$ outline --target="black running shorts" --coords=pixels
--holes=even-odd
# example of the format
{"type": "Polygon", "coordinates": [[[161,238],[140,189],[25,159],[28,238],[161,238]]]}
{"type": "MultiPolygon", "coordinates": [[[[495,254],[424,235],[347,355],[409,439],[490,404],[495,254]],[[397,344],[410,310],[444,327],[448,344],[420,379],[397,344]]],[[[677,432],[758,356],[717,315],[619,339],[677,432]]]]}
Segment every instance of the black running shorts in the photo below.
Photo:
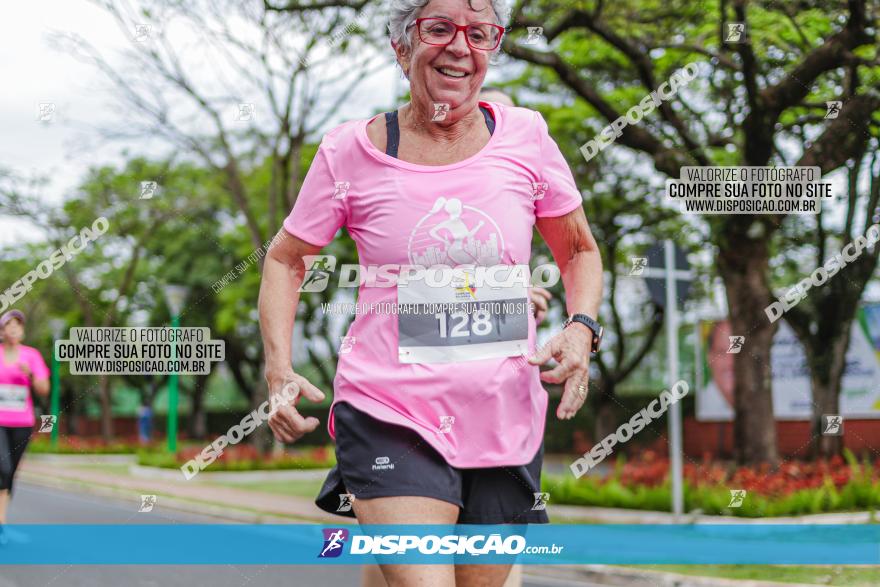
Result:
{"type": "Polygon", "coordinates": [[[419,496],[435,498],[457,505],[460,509],[458,524],[549,523],[540,494],[540,477],[543,453],[543,445],[529,464],[519,466],[467,469],[453,467],[413,430],[376,419],[344,402],[334,405],[337,464],[330,472],[315,502],[325,511],[355,518],[354,512],[347,498],[339,495],[353,494],[355,499],[397,496],[419,496]]]}

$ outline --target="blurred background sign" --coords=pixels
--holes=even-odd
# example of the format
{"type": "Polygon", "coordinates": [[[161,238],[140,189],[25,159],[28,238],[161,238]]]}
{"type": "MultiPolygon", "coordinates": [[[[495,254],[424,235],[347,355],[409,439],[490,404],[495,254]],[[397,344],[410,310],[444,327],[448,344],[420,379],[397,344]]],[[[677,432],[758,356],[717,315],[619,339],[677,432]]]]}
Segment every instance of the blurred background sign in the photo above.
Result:
{"type": "MultiPolygon", "coordinates": [[[[666,259],[663,242],[651,246],[646,253],[647,265],[642,273],[648,288],[652,301],[660,307],[665,308],[667,302],[666,283],[666,259]]],[[[680,306],[687,299],[690,293],[693,276],[684,250],[677,245],[673,245],[674,253],[673,274],[676,284],[675,296],[680,306]]]]}

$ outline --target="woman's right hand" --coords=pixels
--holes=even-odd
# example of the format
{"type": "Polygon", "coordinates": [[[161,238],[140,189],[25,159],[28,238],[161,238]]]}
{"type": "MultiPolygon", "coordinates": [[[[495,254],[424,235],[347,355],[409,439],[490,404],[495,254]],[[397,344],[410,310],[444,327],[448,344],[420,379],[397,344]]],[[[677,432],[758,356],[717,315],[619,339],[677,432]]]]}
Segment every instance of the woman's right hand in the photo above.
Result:
{"type": "Polygon", "coordinates": [[[320,423],[318,419],[314,417],[304,418],[294,407],[301,395],[313,402],[320,402],[324,400],[325,396],[323,392],[300,375],[296,374],[291,368],[279,374],[271,374],[267,371],[266,377],[269,388],[270,405],[274,406],[268,422],[276,440],[286,443],[291,443],[296,441],[304,435],[315,430],[320,423]]]}

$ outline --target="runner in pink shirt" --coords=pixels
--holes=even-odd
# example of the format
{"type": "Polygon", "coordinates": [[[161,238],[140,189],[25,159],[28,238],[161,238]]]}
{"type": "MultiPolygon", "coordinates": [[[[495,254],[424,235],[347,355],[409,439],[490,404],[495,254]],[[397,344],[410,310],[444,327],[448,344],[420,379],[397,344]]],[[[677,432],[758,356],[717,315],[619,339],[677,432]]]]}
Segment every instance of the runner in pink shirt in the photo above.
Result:
{"type": "Polygon", "coordinates": [[[0,541],[6,541],[3,526],[6,522],[6,515],[16,469],[29,441],[35,421],[31,390],[45,396],[49,390],[49,371],[38,349],[21,344],[24,334],[25,315],[17,310],[9,310],[0,317],[0,333],[2,340],[0,355],[0,541]]]}
{"type": "MultiPolygon", "coordinates": [[[[366,120],[350,122],[327,133],[306,179],[295,208],[284,224],[288,232],[310,244],[327,245],[344,224],[358,245],[360,264],[366,267],[388,265],[421,265],[474,263],[484,265],[528,263],[535,217],[559,217],[581,208],[582,201],[564,161],[539,114],[522,108],[506,108],[496,103],[481,103],[494,115],[495,131],[487,146],[464,164],[426,166],[395,159],[373,148],[366,134],[366,120]],[[348,184],[346,197],[330,198],[338,177],[348,184]],[[391,177],[403,197],[392,198],[386,188],[391,177]],[[554,185],[541,197],[535,198],[533,185],[554,185]]],[[[527,464],[541,444],[547,400],[536,368],[526,368],[518,357],[534,347],[534,326],[525,305],[511,320],[519,319],[527,339],[517,354],[454,362],[412,362],[401,360],[399,328],[404,315],[378,312],[359,314],[346,335],[354,340],[351,351],[340,354],[333,401],[347,403],[379,419],[414,429],[453,466],[472,468],[527,464]],[[454,418],[450,431],[439,432],[444,417],[454,418]],[[499,426],[486,427],[487,418],[499,426]]],[[[397,304],[398,290],[394,287],[359,287],[358,302],[362,307],[397,304]]],[[[474,355],[471,344],[461,344],[465,354],[474,355]]]]}
{"type": "MultiPolygon", "coordinates": [[[[571,419],[585,401],[589,359],[602,337],[596,320],[602,288],[601,261],[582,208],[582,197],[544,119],[535,111],[478,100],[489,57],[503,35],[501,4],[470,0],[433,0],[422,5],[393,3],[390,30],[398,62],[410,81],[412,101],[397,111],[343,124],[325,134],[284,228],[293,237],[280,240],[267,254],[260,294],[260,313],[270,394],[290,385],[311,401],[323,400],[323,392],[290,369],[291,335],[300,295],[313,295],[334,278],[334,260],[317,256],[344,226],[356,244],[365,282],[358,287],[359,311],[340,346],[329,429],[336,439],[337,467],[332,470],[316,502],[323,508],[368,523],[540,523],[549,521],[539,502],[543,431],[548,397],[540,382],[565,383],[557,418],[571,419]],[[544,347],[536,350],[534,318],[527,304],[532,235],[536,227],[549,245],[562,276],[570,322],[544,347]],[[424,269],[430,266],[453,278],[439,285],[424,269]],[[559,365],[541,374],[538,366],[554,358],[559,365]]],[[[463,585],[476,580],[501,585],[509,571],[509,565],[449,568],[386,565],[381,568],[389,584],[463,585]]],[[[279,440],[291,443],[320,424],[315,418],[303,419],[292,405],[277,411],[268,423],[279,440]]]]}

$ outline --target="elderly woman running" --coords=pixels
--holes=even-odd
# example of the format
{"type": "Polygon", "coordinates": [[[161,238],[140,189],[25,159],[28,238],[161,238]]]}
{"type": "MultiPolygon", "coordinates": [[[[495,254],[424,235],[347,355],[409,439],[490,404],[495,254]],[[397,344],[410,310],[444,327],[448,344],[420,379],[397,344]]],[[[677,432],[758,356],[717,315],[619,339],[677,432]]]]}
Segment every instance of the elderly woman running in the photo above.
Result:
{"type": "MultiPolygon", "coordinates": [[[[399,267],[392,283],[365,277],[357,296],[361,308],[396,307],[396,312],[360,312],[350,326],[338,363],[328,427],[336,442],[337,465],[330,473],[316,501],[325,510],[355,517],[362,524],[454,524],[547,523],[545,509],[533,507],[540,488],[544,426],[548,397],[540,381],[565,385],[556,417],[571,419],[586,399],[589,361],[601,341],[602,329],[596,321],[602,289],[602,265],[572,174],[539,112],[478,99],[491,58],[501,44],[505,19],[500,0],[393,0],[390,13],[391,44],[411,89],[411,101],[396,111],[342,124],[325,135],[284,228],[291,236],[270,249],[260,290],[260,316],[270,394],[291,387],[308,400],[321,401],[325,394],[291,368],[291,338],[300,292],[314,259],[344,225],[356,243],[362,268],[399,267]],[[528,287],[517,271],[528,266],[535,226],[549,246],[562,277],[569,320],[548,344],[536,350],[535,317],[528,309],[528,287]],[[557,366],[541,373],[538,367],[553,358],[557,366]]],[[[388,585],[503,585],[510,565],[381,565],[388,585]]],[[[274,413],[269,423],[277,439],[292,443],[320,424],[288,405],[274,413]]]]}

